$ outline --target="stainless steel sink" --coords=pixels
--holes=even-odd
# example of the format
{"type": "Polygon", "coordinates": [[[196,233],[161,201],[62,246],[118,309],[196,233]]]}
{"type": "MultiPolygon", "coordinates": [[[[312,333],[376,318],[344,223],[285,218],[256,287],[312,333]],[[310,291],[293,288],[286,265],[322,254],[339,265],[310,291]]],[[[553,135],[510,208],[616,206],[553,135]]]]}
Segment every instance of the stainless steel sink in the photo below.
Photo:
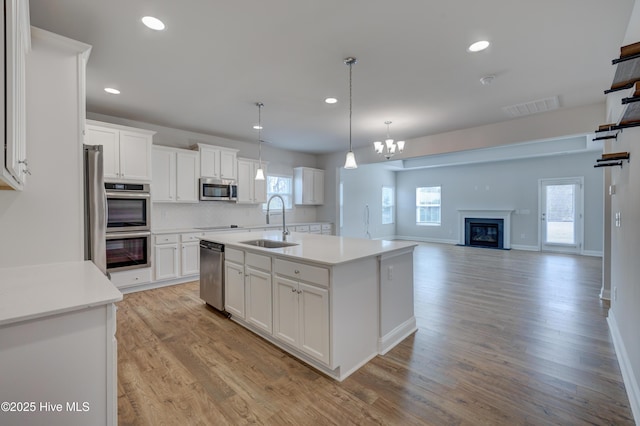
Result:
{"type": "Polygon", "coordinates": [[[256,240],[242,241],[241,244],[245,244],[255,246],[266,248],[279,248],[293,246],[299,245],[297,243],[293,243],[289,242],[273,240],[263,239],[258,239],[256,240]]]}

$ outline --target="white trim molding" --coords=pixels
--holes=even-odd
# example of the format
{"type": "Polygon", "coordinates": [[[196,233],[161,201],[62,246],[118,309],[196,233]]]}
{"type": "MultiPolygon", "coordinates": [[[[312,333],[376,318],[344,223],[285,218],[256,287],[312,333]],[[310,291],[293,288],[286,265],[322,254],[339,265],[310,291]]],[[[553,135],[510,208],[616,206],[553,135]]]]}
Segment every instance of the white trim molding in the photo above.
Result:
{"type": "Polygon", "coordinates": [[[640,424],[640,387],[635,378],[636,377],[622,338],[620,334],[614,314],[610,308],[607,319],[614,346],[630,405],[636,424],[640,424]]]}

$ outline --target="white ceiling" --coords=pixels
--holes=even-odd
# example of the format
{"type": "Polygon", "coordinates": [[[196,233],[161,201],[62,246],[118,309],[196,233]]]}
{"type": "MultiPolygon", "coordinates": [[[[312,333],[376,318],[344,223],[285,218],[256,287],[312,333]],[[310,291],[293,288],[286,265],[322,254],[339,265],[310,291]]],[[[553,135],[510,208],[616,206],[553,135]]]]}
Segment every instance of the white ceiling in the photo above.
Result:
{"type": "Polygon", "coordinates": [[[252,127],[257,121],[256,101],[262,101],[263,139],[285,149],[317,153],[348,149],[348,66],[343,63],[344,57],[355,56],[359,62],[353,66],[353,146],[359,148],[385,136],[385,120],[392,120],[391,137],[407,139],[507,120],[503,107],[558,95],[561,109],[604,101],[603,90],[610,86],[614,71],[610,61],[618,55],[634,0],[510,0],[462,0],[440,1],[412,0],[236,0],[232,1],[210,0],[29,0],[32,25],[93,45],[87,71],[87,107],[88,111],[239,140],[254,141],[258,136],[252,127]],[[167,29],[159,33],[142,26],[141,16],[153,15],[164,21],[167,29]],[[466,47],[481,38],[492,42],[488,50],[469,54],[466,47]],[[483,86],[479,80],[486,75],[496,75],[492,84],[483,86]],[[107,85],[122,91],[117,97],[102,91],[107,85]],[[340,100],[335,106],[323,103],[328,95],[340,100]]]}

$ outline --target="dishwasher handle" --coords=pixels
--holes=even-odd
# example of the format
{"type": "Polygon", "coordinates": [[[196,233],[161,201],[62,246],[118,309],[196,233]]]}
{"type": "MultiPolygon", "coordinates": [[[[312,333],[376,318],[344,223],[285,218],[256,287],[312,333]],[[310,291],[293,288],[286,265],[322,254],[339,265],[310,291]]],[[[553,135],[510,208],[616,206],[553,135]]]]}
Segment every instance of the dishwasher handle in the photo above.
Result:
{"type": "Polygon", "coordinates": [[[214,242],[201,240],[200,242],[200,246],[201,248],[219,252],[224,252],[224,244],[216,243],[214,242]]]}

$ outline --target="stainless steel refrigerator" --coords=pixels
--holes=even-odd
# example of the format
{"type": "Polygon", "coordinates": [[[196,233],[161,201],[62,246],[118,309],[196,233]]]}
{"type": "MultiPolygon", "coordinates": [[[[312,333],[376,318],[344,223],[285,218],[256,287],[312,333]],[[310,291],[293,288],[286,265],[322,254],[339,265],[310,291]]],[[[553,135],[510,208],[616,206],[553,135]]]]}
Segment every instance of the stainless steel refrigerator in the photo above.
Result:
{"type": "Polygon", "coordinates": [[[84,157],[84,189],[85,205],[84,209],[85,247],[85,260],[92,260],[97,267],[106,275],[108,275],[106,261],[106,198],[103,174],[103,155],[102,146],[98,145],[83,145],[84,157]]]}

